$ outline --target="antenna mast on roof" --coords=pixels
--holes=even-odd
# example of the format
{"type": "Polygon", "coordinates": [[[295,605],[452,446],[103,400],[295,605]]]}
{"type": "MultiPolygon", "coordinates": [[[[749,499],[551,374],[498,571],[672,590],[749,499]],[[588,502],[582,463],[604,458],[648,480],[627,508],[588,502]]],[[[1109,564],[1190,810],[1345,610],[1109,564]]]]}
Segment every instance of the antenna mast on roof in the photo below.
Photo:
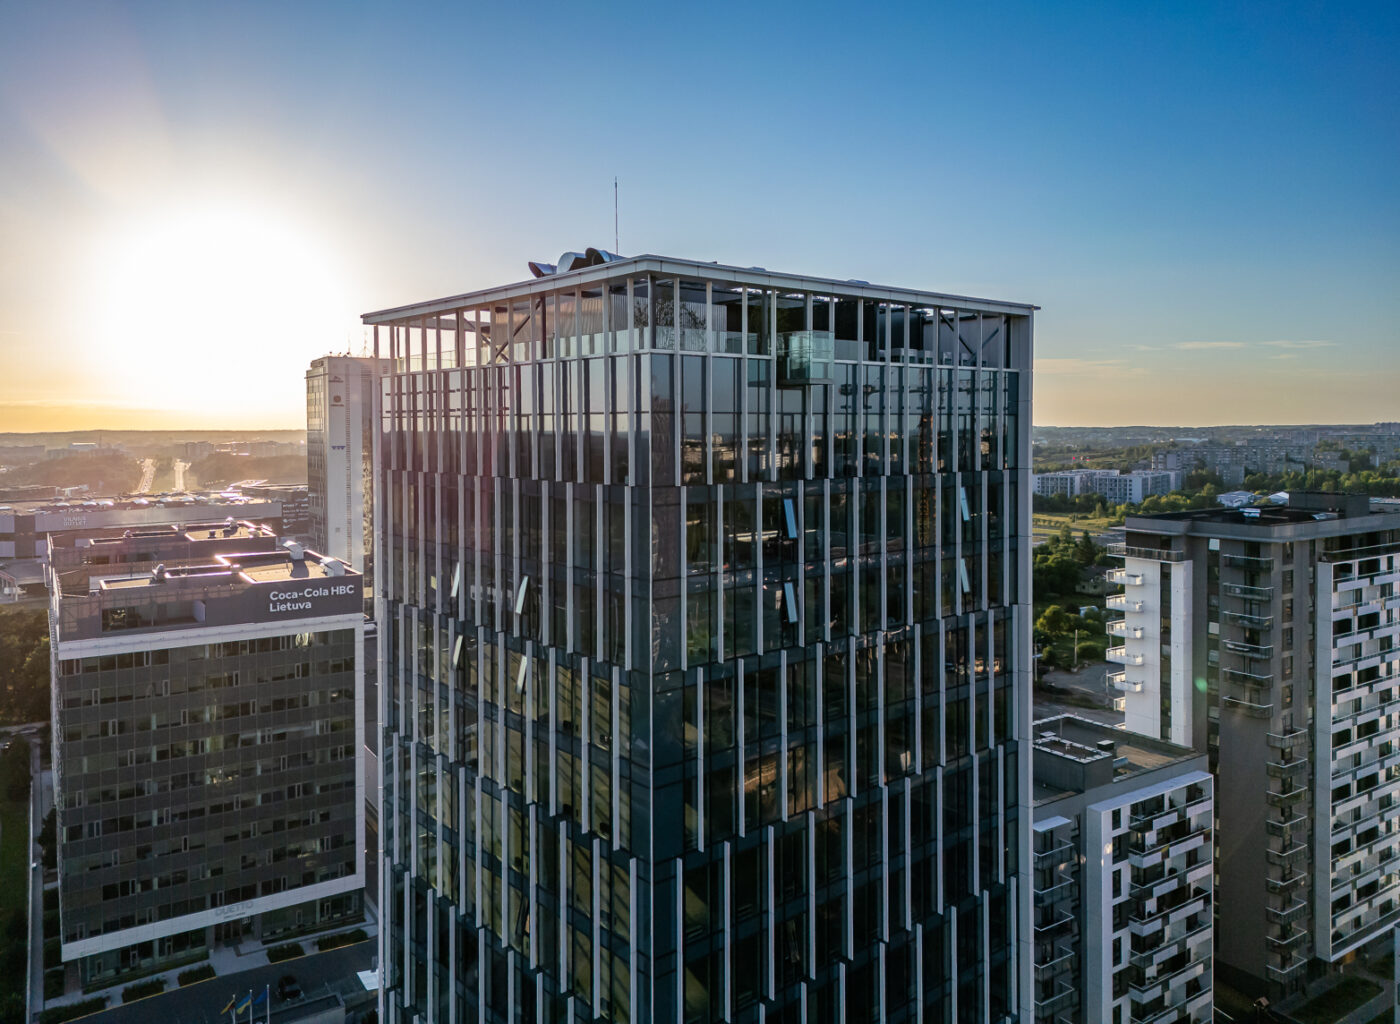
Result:
{"type": "Polygon", "coordinates": [[[618,180],[615,175],[614,184],[614,204],[615,238],[614,253],[620,252],[620,246],[618,238],[618,180]]]}

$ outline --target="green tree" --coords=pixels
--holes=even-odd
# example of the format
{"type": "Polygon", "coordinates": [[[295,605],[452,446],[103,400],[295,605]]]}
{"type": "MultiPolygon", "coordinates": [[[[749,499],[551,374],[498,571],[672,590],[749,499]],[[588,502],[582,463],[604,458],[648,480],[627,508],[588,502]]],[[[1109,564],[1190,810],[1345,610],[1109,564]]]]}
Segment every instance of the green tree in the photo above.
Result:
{"type": "Polygon", "coordinates": [[[1093,565],[1098,553],[1098,548],[1092,539],[1088,531],[1083,531],[1075,549],[1075,555],[1080,565],[1085,566],[1093,565]]]}
{"type": "Polygon", "coordinates": [[[30,789],[30,748],[28,742],[21,738],[15,738],[0,757],[0,781],[5,797],[12,801],[28,801],[30,789]]]}
{"type": "Polygon", "coordinates": [[[1053,637],[1062,634],[1070,627],[1071,617],[1063,606],[1056,604],[1051,604],[1045,609],[1035,624],[1035,628],[1053,637]]]}

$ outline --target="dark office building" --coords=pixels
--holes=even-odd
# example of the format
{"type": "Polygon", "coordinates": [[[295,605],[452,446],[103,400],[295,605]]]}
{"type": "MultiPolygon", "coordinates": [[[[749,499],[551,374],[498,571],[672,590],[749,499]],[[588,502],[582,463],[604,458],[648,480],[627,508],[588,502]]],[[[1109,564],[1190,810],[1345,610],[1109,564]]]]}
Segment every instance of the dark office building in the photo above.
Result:
{"type": "Polygon", "coordinates": [[[215,942],[271,938],[358,918],[362,905],[364,825],[360,651],[363,623],[360,577],[339,561],[279,543],[273,532],[254,524],[232,522],[130,531],[127,537],[95,538],[53,553],[50,618],[53,643],[54,750],[62,958],[78,962],[80,983],[89,985],[198,958],[215,942]]]}
{"type": "Polygon", "coordinates": [[[535,280],[366,315],[380,355],[392,357],[376,441],[381,661],[384,1020],[389,1021],[1005,1021],[1019,1013],[1029,902],[1029,492],[1031,306],[647,256],[623,259],[593,250],[531,267],[535,280]]]}

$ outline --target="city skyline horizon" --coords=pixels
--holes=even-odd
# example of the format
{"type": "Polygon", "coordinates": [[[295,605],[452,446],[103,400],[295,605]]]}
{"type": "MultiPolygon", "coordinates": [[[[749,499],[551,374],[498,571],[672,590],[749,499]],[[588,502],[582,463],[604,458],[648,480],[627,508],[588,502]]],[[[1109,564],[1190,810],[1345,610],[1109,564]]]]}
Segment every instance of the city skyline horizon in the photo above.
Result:
{"type": "Polygon", "coordinates": [[[432,8],[395,12],[251,3],[231,12],[133,3],[18,8],[0,48],[0,232],[11,259],[0,284],[0,423],[32,429],[144,424],[244,428],[297,421],[303,365],[324,352],[366,348],[360,313],[411,299],[527,279],[526,263],[587,245],[791,269],[820,278],[856,263],[875,281],[962,295],[1007,295],[1037,304],[1036,402],[1046,426],[1266,420],[1279,407],[1305,407],[1316,422],[1389,417],[1400,376],[1394,357],[1400,204],[1389,172],[1398,153],[1393,48],[1400,22],[1393,4],[1356,11],[1171,11],[1013,5],[993,11],[897,10],[903,37],[939,40],[937,74],[893,58],[885,19],[842,19],[846,56],[834,75],[803,55],[826,44],[833,17],[801,8],[743,12],[743,30],[714,32],[703,47],[656,42],[690,38],[681,11],[602,19],[560,7],[526,63],[508,46],[484,46],[467,77],[446,74],[460,56],[452,40],[535,38],[533,14],[432,8]],[[533,67],[565,67],[582,52],[624,82],[705,80],[715,116],[677,116],[664,92],[638,92],[620,131],[586,88],[542,93],[533,67]],[[375,58],[387,48],[422,53],[414,67],[399,68],[375,58]],[[764,100],[781,114],[750,116],[764,100]]]}

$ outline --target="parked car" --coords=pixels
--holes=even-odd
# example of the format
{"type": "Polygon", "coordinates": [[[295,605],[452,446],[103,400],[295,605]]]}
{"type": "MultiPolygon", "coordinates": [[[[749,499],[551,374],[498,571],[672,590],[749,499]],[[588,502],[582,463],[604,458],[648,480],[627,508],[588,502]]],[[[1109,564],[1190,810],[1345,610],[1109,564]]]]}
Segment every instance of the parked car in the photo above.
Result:
{"type": "Polygon", "coordinates": [[[301,998],[303,994],[302,990],[295,976],[289,974],[281,977],[276,985],[279,998],[283,1000],[292,1000],[301,998]]]}

